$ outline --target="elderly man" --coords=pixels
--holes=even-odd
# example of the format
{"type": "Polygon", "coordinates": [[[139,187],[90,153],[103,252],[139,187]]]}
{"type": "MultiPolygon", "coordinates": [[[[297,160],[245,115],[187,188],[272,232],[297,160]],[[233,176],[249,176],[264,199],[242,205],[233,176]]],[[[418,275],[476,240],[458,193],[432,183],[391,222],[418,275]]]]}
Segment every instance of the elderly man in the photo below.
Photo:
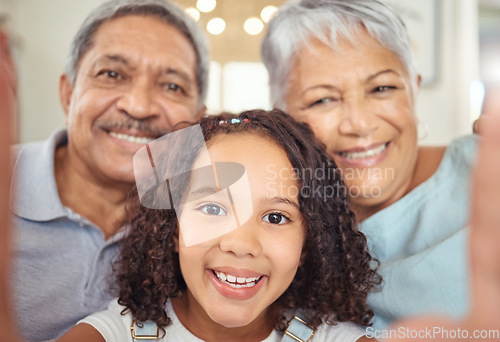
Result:
{"type": "Polygon", "coordinates": [[[44,340],[57,338],[82,318],[93,312],[105,308],[112,297],[112,263],[121,238],[126,231],[119,225],[124,215],[126,198],[134,183],[132,156],[142,145],[169,132],[181,121],[195,121],[204,114],[208,65],[207,46],[200,28],[179,8],[162,0],[118,0],[105,3],[90,14],[73,40],[66,71],[60,78],[60,99],[66,115],[67,129],[54,134],[47,141],[21,146],[16,152],[13,181],[15,188],[11,193],[10,204],[14,219],[14,296],[19,330],[27,340],[44,340]]]}

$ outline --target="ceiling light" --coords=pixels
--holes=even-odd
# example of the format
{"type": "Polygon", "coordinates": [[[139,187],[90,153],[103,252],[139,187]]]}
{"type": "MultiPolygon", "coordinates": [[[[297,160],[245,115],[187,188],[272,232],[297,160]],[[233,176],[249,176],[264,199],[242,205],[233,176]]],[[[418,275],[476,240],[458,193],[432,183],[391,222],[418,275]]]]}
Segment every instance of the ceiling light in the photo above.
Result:
{"type": "Polygon", "coordinates": [[[268,23],[276,13],[278,9],[276,6],[269,5],[265,7],[264,7],[261,12],[260,15],[262,20],[266,23],[268,23]]]}
{"type": "Polygon", "coordinates": [[[225,29],[226,24],[224,20],[220,18],[212,18],[207,24],[207,31],[213,35],[217,35],[222,33],[225,29]]]}
{"type": "Polygon", "coordinates": [[[197,9],[193,7],[190,7],[185,10],[186,14],[187,14],[196,21],[199,21],[200,17],[200,13],[197,9]]]}
{"type": "Polygon", "coordinates": [[[263,29],[264,28],[264,24],[260,19],[255,17],[251,17],[246,20],[243,27],[246,32],[251,35],[256,35],[260,33],[263,29]]]}
{"type": "Polygon", "coordinates": [[[198,0],[196,6],[199,11],[207,13],[213,11],[216,6],[216,0],[198,0]]]}

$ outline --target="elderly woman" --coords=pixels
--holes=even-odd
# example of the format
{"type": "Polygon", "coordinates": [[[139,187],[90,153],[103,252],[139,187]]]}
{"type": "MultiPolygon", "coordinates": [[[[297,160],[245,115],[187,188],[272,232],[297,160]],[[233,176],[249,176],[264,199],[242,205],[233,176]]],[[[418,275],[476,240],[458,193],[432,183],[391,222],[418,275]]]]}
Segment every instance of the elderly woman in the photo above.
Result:
{"type": "Polygon", "coordinates": [[[417,142],[417,119],[415,115],[415,101],[421,79],[416,69],[408,34],[401,19],[390,7],[378,0],[293,0],[281,8],[270,24],[262,48],[263,59],[270,74],[271,97],[275,107],[285,110],[296,118],[308,122],[325,145],[328,152],[342,170],[360,227],[367,237],[371,251],[379,260],[384,283],[381,291],[372,294],[368,301],[375,313],[374,329],[380,329],[396,318],[427,312],[440,312],[463,315],[467,307],[467,257],[466,248],[470,175],[476,143],[474,136],[454,140],[449,147],[418,147],[417,142]]]}

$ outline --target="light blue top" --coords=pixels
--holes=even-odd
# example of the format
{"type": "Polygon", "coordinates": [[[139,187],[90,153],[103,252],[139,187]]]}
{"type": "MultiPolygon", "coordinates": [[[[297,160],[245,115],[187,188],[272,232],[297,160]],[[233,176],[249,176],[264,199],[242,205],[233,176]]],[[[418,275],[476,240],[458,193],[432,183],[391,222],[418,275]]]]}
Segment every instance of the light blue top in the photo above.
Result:
{"type": "Polygon", "coordinates": [[[57,147],[67,143],[67,131],[60,131],[50,137],[47,141],[20,146],[15,152],[16,158],[13,173],[13,185],[16,190],[11,190],[10,207],[13,218],[14,243],[12,250],[14,259],[13,280],[14,303],[20,332],[26,340],[33,341],[47,340],[57,338],[83,318],[92,313],[106,308],[109,301],[115,296],[110,293],[111,269],[112,259],[116,257],[118,250],[118,242],[123,236],[122,230],[106,241],[102,231],[92,223],[61,204],[54,175],[54,153],[57,147]]]}
{"type": "Polygon", "coordinates": [[[447,149],[437,170],[430,178],[394,204],[378,212],[361,223],[360,230],[366,235],[371,253],[381,262],[380,273],[384,279],[382,291],[370,294],[368,302],[375,314],[374,329],[384,329],[391,321],[403,317],[427,312],[446,313],[455,316],[462,316],[468,307],[467,248],[469,209],[469,190],[471,173],[475,158],[476,144],[476,136],[465,136],[452,142],[447,149]]]}
{"type": "MultiPolygon", "coordinates": [[[[140,342],[140,340],[134,340],[130,329],[133,319],[132,313],[128,310],[125,314],[121,314],[125,307],[120,305],[115,300],[110,302],[107,310],[93,314],[79,322],[91,325],[103,336],[106,341],[113,342],[140,342]]],[[[366,335],[365,329],[351,322],[338,322],[334,325],[322,324],[316,329],[310,342],[355,342],[361,337],[366,335]]],[[[203,340],[192,334],[182,323],[177,316],[169,299],[165,309],[172,323],[164,328],[166,335],[160,334],[159,342],[203,342],[203,340]]],[[[273,329],[270,335],[260,342],[283,342],[283,333],[273,329]]]]}

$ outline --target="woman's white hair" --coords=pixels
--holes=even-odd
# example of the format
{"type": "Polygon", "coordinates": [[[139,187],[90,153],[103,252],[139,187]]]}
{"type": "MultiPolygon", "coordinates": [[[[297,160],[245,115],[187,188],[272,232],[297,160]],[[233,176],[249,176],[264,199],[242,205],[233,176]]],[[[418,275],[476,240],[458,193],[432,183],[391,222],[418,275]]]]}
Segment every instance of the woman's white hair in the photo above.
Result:
{"type": "Polygon", "coordinates": [[[286,110],[285,96],[288,90],[288,78],[296,55],[301,48],[308,45],[312,38],[316,38],[335,49],[338,41],[339,36],[356,45],[356,34],[360,29],[364,29],[383,46],[397,55],[405,67],[411,82],[411,90],[414,98],[417,90],[417,70],[409,36],[404,23],[393,8],[379,0],[293,0],[279,8],[277,15],[270,21],[262,46],[262,58],[269,74],[271,100],[275,108],[286,110]]]}

